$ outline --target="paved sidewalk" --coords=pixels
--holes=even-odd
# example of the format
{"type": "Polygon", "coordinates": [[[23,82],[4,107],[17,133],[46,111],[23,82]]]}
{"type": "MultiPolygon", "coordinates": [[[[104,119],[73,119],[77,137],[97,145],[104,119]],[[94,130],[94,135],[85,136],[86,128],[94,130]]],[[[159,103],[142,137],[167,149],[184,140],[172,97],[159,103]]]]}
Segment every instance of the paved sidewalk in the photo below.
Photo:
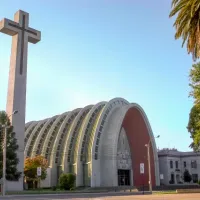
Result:
{"type": "Polygon", "coordinates": [[[7,199],[12,200],[65,200],[69,199],[74,200],[89,200],[87,199],[102,200],[148,200],[146,199],[151,200],[200,200],[200,194],[176,194],[156,195],[129,195],[125,193],[113,193],[115,194],[109,193],[98,193],[94,194],[67,194],[59,195],[61,194],[55,195],[42,195],[16,196],[8,196],[4,198],[1,197],[0,199],[3,200],[7,199]]]}

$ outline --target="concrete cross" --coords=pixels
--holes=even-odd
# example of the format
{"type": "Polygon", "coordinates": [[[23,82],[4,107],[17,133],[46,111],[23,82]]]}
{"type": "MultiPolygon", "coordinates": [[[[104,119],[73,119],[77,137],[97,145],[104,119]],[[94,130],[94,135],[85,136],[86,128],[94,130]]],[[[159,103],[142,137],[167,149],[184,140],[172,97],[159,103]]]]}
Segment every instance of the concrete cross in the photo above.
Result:
{"type": "Polygon", "coordinates": [[[18,40],[17,43],[19,43],[20,51],[19,55],[18,55],[20,59],[20,67],[19,72],[22,76],[23,72],[23,62],[25,54],[26,54],[27,57],[27,53],[25,52],[24,51],[27,44],[24,44],[30,42],[35,44],[41,40],[41,32],[31,28],[28,26],[29,20],[29,14],[23,11],[19,10],[15,15],[14,21],[4,18],[1,22],[0,20],[0,32],[7,34],[11,36],[18,35],[17,40],[18,40]],[[27,37],[28,39],[25,38],[27,37]]]}
{"type": "MultiPolygon", "coordinates": [[[[36,30],[29,27],[29,14],[26,12],[20,10],[14,14],[14,21],[4,18],[0,23],[0,32],[7,34],[12,36],[12,45],[10,62],[9,79],[8,83],[7,104],[6,112],[10,118],[12,124],[14,128],[15,135],[19,148],[17,151],[17,155],[19,159],[19,162],[17,167],[19,172],[23,172],[24,168],[24,154],[23,150],[24,148],[25,126],[26,104],[26,96],[27,74],[27,67],[28,47],[28,43],[30,42],[35,44],[41,40],[41,32],[36,30]],[[13,111],[18,111],[18,114],[12,115],[13,111]]],[[[6,182],[8,188],[15,191],[19,190],[23,190],[23,177],[21,177],[19,181],[9,184],[9,182],[6,182]]]]}

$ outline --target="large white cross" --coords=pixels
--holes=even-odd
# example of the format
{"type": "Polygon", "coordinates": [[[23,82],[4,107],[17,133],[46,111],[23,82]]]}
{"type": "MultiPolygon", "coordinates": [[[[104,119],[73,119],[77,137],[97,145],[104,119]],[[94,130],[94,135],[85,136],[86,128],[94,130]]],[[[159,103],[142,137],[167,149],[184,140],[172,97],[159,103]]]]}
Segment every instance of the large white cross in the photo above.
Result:
{"type": "MultiPolygon", "coordinates": [[[[11,122],[14,128],[15,133],[19,148],[17,154],[19,159],[18,170],[23,173],[24,165],[24,142],[25,126],[26,104],[27,66],[28,48],[28,42],[35,43],[39,42],[41,38],[41,32],[36,30],[29,27],[29,14],[26,12],[20,10],[14,14],[14,21],[4,18],[0,23],[0,32],[7,34],[12,36],[12,44],[10,64],[9,77],[8,87],[7,102],[7,108],[6,110],[8,115],[11,115],[16,109],[19,113],[11,116],[11,122]]],[[[23,190],[23,177],[14,185],[6,186],[11,190],[23,190]]]]}
{"type": "Polygon", "coordinates": [[[14,21],[4,18],[0,23],[0,32],[13,36],[17,34],[19,35],[18,39],[20,43],[19,45],[20,47],[20,55],[18,55],[20,58],[20,70],[19,72],[22,76],[23,70],[23,66],[24,50],[24,46],[28,46],[25,44],[26,42],[37,43],[41,38],[41,32],[31,28],[28,26],[29,20],[29,14],[23,11],[19,10],[15,15],[15,17],[14,21]],[[27,34],[28,40],[26,40],[25,35],[26,34],[27,34]]]}

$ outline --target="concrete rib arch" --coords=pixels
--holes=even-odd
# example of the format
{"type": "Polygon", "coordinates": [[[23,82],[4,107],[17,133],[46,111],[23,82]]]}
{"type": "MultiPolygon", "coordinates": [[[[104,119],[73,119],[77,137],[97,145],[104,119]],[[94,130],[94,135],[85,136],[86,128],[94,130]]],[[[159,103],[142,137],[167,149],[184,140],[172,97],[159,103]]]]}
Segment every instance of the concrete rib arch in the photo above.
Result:
{"type": "Polygon", "coordinates": [[[50,148],[50,152],[51,151],[53,144],[58,133],[59,129],[63,122],[65,117],[66,117],[67,113],[68,112],[64,113],[58,116],[57,118],[50,129],[45,140],[42,150],[41,154],[44,155],[45,155],[45,157],[48,161],[48,163],[50,159],[48,155],[50,155],[49,150],[50,148]],[[59,124],[61,125],[58,125],[59,124]],[[60,127],[57,127],[58,126],[60,127]],[[58,130],[55,130],[56,129],[58,130]]]}
{"type": "MultiPolygon", "coordinates": [[[[115,98],[113,99],[107,103],[99,120],[99,122],[97,128],[95,132],[95,138],[93,139],[97,140],[98,133],[103,131],[105,125],[108,117],[110,113],[111,113],[114,108],[124,106],[129,104],[130,103],[126,100],[122,98],[115,98]]],[[[95,154],[95,147],[96,141],[93,146],[92,153],[93,157],[95,154]]],[[[99,137],[99,141],[100,139],[102,137],[99,137]]]]}
{"type": "Polygon", "coordinates": [[[99,148],[101,141],[102,134],[104,130],[105,125],[106,125],[110,115],[114,109],[124,106],[128,105],[129,103],[128,101],[122,98],[114,98],[108,102],[104,108],[104,109],[99,120],[98,125],[96,129],[93,141],[93,145],[91,151],[92,158],[91,163],[92,168],[91,169],[91,186],[100,186],[100,181],[101,179],[99,171],[100,169],[99,149],[99,148]],[[98,147],[97,149],[97,145],[98,143],[98,147]],[[95,180],[99,180],[98,182],[95,180]],[[97,158],[96,156],[97,153],[97,158]]]}
{"type": "MultiPolygon", "coordinates": [[[[99,163],[103,172],[104,168],[109,166],[109,169],[113,169],[107,173],[112,177],[112,182],[110,183],[108,182],[111,180],[109,176],[104,176],[104,183],[101,179],[101,181],[103,185],[107,184],[112,184],[113,186],[117,186],[117,165],[116,161],[117,147],[118,139],[122,125],[123,122],[126,115],[129,110],[129,109],[136,108],[140,113],[147,127],[149,137],[152,143],[154,154],[155,171],[156,179],[156,184],[159,185],[159,175],[157,158],[156,147],[155,140],[148,120],[146,115],[141,107],[137,104],[131,104],[124,107],[117,109],[110,119],[109,123],[112,123],[112,126],[106,130],[109,134],[104,134],[103,139],[101,142],[100,149],[99,149],[102,153],[103,155],[106,151],[111,153],[109,159],[106,159],[102,157],[100,157],[100,161],[99,163]],[[110,141],[109,138],[113,138],[110,141]]],[[[103,174],[101,175],[102,180],[103,179],[103,174]]],[[[97,161],[93,160],[94,164],[97,161]]]]}
{"type": "Polygon", "coordinates": [[[44,143],[44,141],[47,135],[49,130],[54,122],[58,116],[59,115],[55,116],[47,120],[43,127],[39,133],[34,145],[33,148],[31,155],[31,157],[33,157],[37,155],[37,154],[41,154],[41,151],[43,147],[44,143]]]}
{"type": "Polygon", "coordinates": [[[38,135],[35,135],[39,132],[37,131],[40,131],[43,125],[46,121],[47,120],[42,120],[41,122],[40,120],[38,124],[37,122],[37,124],[34,128],[31,134],[30,135],[30,136],[27,142],[25,147],[25,151],[24,154],[25,158],[30,156],[32,151],[32,149],[36,140],[38,135]]]}
{"type": "Polygon", "coordinates": [[[61,126],[55,139],[51,153],[49,165],[51,168],[51,178],[52,176],[51,182],[51,186],[55,186],[57,185],[57,181],[59,177],[59,175],[62,171],[59,168],[61,164],[59,157],[62,157],[61,152],[63,151],[64,147],[68,134],[70,128],[75,118],[80,111],[82,109],[78,108],[68,113],[64,121],[61,126]]]}
{"type": "MultiPolygon", "coordinates": [[[[26,132],[26,131],[29,127],[30,125],[31,127],[31,123],[32,124],[36,121],[29,121],[31,122],[27,122],[25,125],[25,134],[26,132]]],[[[26,136],[26,134],[24,135],[26,136]]]]}
{"type": "Polygon", "coordinates": [[[30,136],[30,135],[32,132],[34,128],[39,122],[40,121],[35,121],[37,122],[33,122],[26,130],[25,133],[25,144],[26,144],[30,136]]]}
{"type": "Polygon", "coordinates": [[[89,112],[87,116],[83,125],[83,127],[80,134],[79,140],[78,140],[76,145],[78,148],[76,152],[77,152],[77,156],[75,159],[75,163],[77,163],[77,169],[76,179],[76,186],[82,186],[84,185],[83,180],[83,163],[85,162],[85,158],[83,161],[81,157],[83,157],[86,153],[86,146],[88,142],[90,136],[89,131],[93,126],[94,122],[94,120],[98,114],[99,112],[99,108],[103,108],[101,107],[105,106],[106,102],[101,102],[92,107],[92,108],[89,112]]]}
{"type": "MultiPolygon", "coordinates": [[[[73,119],[70,124],[68,121],[72,118],[71,117],[75,116],[74,117],[74,119],[77,114],[78,114],[81,109],[79,108],[74,110],[70,112],[69,111],[64,121],[59,130],[54,143],[51,154],[50,161],[50,166],[53,167],[54,163],[58,163],[60,165],[61,163],[56,161],[56,155],[58,152],[60,156],[60,152],[63,147],[59,148],[60,150],[58,150],[59,142],[64,143],[63,141],[67,140],[66,139],[67,134],[71,124],[73,123],[73,119]]],[[[63,145],[61,144],[60,144],[61,146],[63,145]]]]}
{"type": "Polygon", "coordinates": [[[66,143],[64,149],[64,155],[67,155],[63,157],[62,163],[63,171],[65,172],[69,172],[70,170],[70,163],[72,155],[71,153],[73,150],[72,148],[74,147],[73,143],[75,138],[75,134],[74,136],[76,130],[75,129],[79,130],[78,129],[81,125],[81,124],[84,119],[84,118],[92,107],[94,105],[89,105],[81,109],[81,110],[76,117],[69,131],[69,132],[66,143]]]}

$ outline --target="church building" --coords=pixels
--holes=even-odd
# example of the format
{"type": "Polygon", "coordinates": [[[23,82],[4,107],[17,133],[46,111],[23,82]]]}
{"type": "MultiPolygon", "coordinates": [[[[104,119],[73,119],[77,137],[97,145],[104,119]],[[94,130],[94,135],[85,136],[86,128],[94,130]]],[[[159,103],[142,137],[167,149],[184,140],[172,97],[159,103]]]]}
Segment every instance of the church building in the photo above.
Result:
{"type": "Polygon", "coordinates": [[[26,123],[25,138],[25,157],[33,157],[37,155],[44,155],[48,161],[49,165],[47,178],[42,184],[47,187],[56,186],[61,173],[74,173],[76,176],[76,186],[101,187],[132,186],[136,186],[148,185],[149,178],[148,173],[147,147],[144,145],[150,143],[150,149],[152,185],[155,186],[160,184],[159,173],[159,168],[157,150],[155,140],[149,122],[145,113],[141,107],[135,103],[130,103],[126,100],[121,98],[115,98],[107,102],[100,102],[95,105],[89,105],[83,108],[78,108],[74,110],[39,121],[34,121],[26,123]],[[144,174],[140,174],[140,163],[144,163],[144,174]]]}

